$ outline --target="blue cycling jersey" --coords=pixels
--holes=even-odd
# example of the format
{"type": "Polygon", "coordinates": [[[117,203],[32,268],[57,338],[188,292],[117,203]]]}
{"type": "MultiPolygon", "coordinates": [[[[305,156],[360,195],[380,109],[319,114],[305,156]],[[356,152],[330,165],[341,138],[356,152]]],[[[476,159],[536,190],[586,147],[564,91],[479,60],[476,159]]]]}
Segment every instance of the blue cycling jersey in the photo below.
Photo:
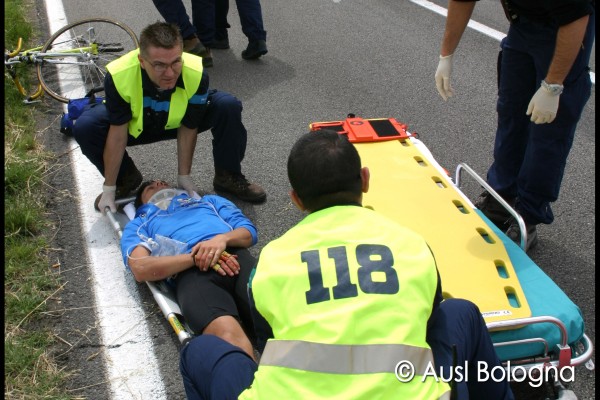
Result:
{"type": "Polygon", "coordinates": [[[163,210],[152,204],[145,204],[138,208],[134,219],[129,222],[124,229],[121,241],[121,247],[124,263],[128,268],[128,257],[136,246],[140,245],[145,247],[152,252],[154,243],[156,243],[159,237],[165,237],[182,243],[181,253],[190,252],[192,247],[199,242],[208,240],[217,235],[231,231],[237,228],[246,228],[252,236],[252,245],[256,244],[258,239],[256,227],[252,223],[235,204],[225,198],[214,195],[208,195],[199,199],[190,197],[186,192],[174,197],[167,209],[163,210]]]}

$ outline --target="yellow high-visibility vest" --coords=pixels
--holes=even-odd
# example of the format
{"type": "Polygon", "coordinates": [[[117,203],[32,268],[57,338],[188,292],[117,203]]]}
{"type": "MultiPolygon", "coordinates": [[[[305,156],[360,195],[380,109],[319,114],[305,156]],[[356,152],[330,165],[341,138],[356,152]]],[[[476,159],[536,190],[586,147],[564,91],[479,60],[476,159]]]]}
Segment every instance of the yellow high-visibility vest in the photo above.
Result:
{"type": "MultiPolygon", "coordinates": [[[[143,93],[141,67],[138,59],[139,49],[136,49],[105,66],[111,74],[116,88],[120,96],[131,106],[132,118],[128,125],[129,134],[136,138],[143,132],[143,93]]],[[[196,94],[202,77],[203,67],[201,58],[187,53],[182,53],[183,64],[182,73],[184,88],[177,86],[171,97],[169,106],[168,119],[164,129],[175,129],[179,127],[187,109],[188,100],[196,94]]]]}
{"type": "Polygon", "coordinates": [[[266,245],[260,255],[255,274],[251,282],[256,308],[272,327],[275,338],[268,341],[251,387],[241,394],[240,399],[366,399],[432,399],[449,398],[449,384],[422,376],[433,363],[433,355],[426,341],[426,330],[437,286],[437,272],[434,259],[424,239],[412,231],[371,210],[356,206],[336,206],[310,214],[281,237],[266,245]],[[411,382],[400,382],[396,375],[398,363],[409,361],[416,371],[411,382]]]}

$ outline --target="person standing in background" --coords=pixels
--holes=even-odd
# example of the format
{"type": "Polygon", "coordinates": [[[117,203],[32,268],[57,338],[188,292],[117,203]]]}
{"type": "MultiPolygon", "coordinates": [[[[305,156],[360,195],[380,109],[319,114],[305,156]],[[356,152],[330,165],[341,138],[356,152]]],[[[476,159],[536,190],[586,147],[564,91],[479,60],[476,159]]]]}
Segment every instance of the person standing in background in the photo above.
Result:
{"type": "MultiPolygon", "coordinates": [[[[536,225],[553,223],[554,217],[550,203],[557,201],[568,155],[572,145],[577,124],[591,93],[591,83],[588,66],[595,35],[595,0],[548,0],[541,2],[522,0],[501,0],[510,25],[507,36],[501,41],[498,63],[498,93],[497,108],[498,118],[494,149],[494,160],[487,174],[487,180],[491,187],[521,215],[526,225],[527,233],[526,251],[533,248],[538,241],[536,225]]],[[[445,31],[441,45],[439,64],[435,75],[436,87],[445,101],[454,94],[451,82],[452,65],[454,54],[478,0],[449,0],[445,31]]],[[[519,243],[521,234],[517,221],[485,190],[475,205],[514,241],[519,243]]]]}
{"type": "MultiPolygon", "coordinates": [[[[197,34],[196,22],[194,19],[194,24],[191,23],[184,4],[182,0],[152,0],[156,8],[166,22],[175,24],[179,27],[183,40],[184,51],[201,57],[203,58],[203,67],[207,68],[213,66],[213,62],[212,55],[209,48],[202,43],[197,34]]],[[[196,8],[196,2],[192,0],[192,13],[196,8]]]]}
{"type": "MultiPolygon", "coordinates": [[[[196,5],[193,12],[193,18],[197,26],[199,38],[207,47],[217,49],[226,49],[230,48],[227,30],[230,26],[227,21],[227,16],[229,8],[229,0],[193,0],[196,5]]],[[[263,24],[262,10],[260,0],[236,0],[236,4],[243,33],[248,39],[248,44],[246,49],[242,53],[242,58],[247,60],[260,58],[263,55],[267,54],[266,35],[263,24]]]]}
{"type": "MultiPolygon", "coordinates": [[[[182,0],[153,0],[154,5],[166,22],[174,23],[179,27],[184,38],[184,50],[203,57],[205,67],[213,67],[213,60],[210,49],[230,49],[227,29],[231,27],[227,21],[227,16],[229,9],[229,0],[191,0],[193,25],[191,24],[182,0]]],[[[247,60],[256,59],[267,53],[266,38],[266,32],[264,28],[260,0],[236,0],[237,7],[243,32],[248,39],[248,46],[242,53],[242,58],[247,60]]]]}

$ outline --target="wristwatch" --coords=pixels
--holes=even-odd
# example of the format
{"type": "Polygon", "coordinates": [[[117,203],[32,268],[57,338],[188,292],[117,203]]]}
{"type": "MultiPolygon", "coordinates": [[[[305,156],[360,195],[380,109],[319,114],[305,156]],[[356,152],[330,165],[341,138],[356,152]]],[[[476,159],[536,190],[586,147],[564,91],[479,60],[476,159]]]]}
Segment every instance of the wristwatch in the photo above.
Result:
{"type": "Polygon", "coordinates": [[[555,96],[559,95],[563,92],[564,86],[560,84],[551,84],[547,83],[544,79],[541,82],[541,87],[545,89],[546,91],[555,96]]]}

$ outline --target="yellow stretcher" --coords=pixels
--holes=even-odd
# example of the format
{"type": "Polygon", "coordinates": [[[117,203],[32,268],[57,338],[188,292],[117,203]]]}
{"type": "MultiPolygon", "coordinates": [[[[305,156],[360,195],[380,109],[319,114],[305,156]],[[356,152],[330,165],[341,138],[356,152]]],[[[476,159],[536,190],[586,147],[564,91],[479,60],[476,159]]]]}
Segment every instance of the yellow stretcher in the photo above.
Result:
{"type": "Polygon", "coordinates": [[[310,130],[331,129],[343,135],[355,144],[364,166],[369,167],[371,178],[369,192],[364,195],[363,204],[376,210],[421,234],[428,242],[435,256],[442,282],[443,297],[448,298],[465,298],[478,305],[490,331],[500,359],[512,366],[543,367],[554,366],[559,368],[584,364],[593,370],[592,354],[594,347],[584,331],[584,323],[580,310],[564,293],[524,252],[526,237],[521,238],[520,247],[514,243],[478,210],[459,188],[461,173],[466,171],[502,203],[520,224],[522,233],[526,231],[521,217],[500,198],[489,185],[465,164],[459,164],[454,181],[435,160],[425,145],[407,130],[406,125],[393,119],[363,119],[350,116],[342,121],[319,122],[310,124],[310,130]]]}
{"type": "MultiPolygon", "coordinates": [[[[362,204],[384,214],[419,233],[426,239],[434,253],[442,281],[444,298],[466,298],[477,304],[487,323],[531,316],[530,309],[510,259],[502,242],[473,209],[470,203],[450,180],[445,172],[430,161],[430,157],[417,140],[408,137],[405,126],[393,120],[363,120],[359,118],[349,118],[340,125],[346,124],[349,137],[359,152],[363,165],[368,167],[371,173],[370,190],[364,196],[362,204]],[[388,135],[378,136],[376,129],[387,128],[388,135]]],[[[334,123],[312,124],[312,128],[341,126],[334,123]]]]}

